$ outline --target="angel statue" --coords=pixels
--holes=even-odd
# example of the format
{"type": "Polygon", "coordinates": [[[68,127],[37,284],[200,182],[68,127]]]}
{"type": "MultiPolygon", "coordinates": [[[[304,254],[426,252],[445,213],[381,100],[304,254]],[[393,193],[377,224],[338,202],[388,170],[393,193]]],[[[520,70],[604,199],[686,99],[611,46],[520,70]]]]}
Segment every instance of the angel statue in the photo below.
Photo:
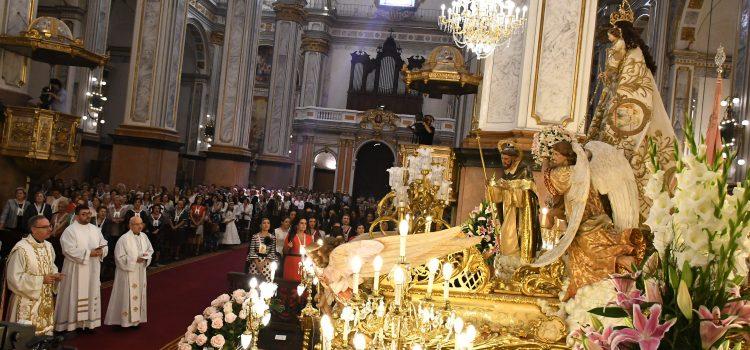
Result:
{"type": "Polygon", "coordinates": [[[623,0],[617,12],[612,13],[610,20],[612,28],[608,30],[608,38],[613,44],[607,51],[606,68],[599,76],[599,81],[604,87],[587,134],[587,139],[605,142],[623,150],[632,168],[638,185],[640,210],[641,216],[646,217],[650,206],[643,194],[649,173],[646,168],[648,161],[649,138],[656,144],[660,167],[669,174],[674,171],[675,164],[672,150],[675,139],[675,134],[652,75],[656,72],[656,66],[647,46],[633,26],[634,14],[627,0],[623,0]]]}
{"type": "Polygon", "coordinates": [[[552,145],[551,157],[543,162],[544,182],[555,203],[567,222],[567,227],[558,244],[535,260],[531,266],[540,267],[553,263],[567,253],[567,267],[570,280],[564,300],[572,298],[581,287],[606,279],[610,274],[629,269],[643,257],[645,245],[639,229],[639,218],[637,185],[632,170],[622,151],[606,143],[595,141],[588,142],[584,148],[577,142],[561,141],[552,145]],[[609,215],[600,196],[606,196],[613,205],[609,215]]]}

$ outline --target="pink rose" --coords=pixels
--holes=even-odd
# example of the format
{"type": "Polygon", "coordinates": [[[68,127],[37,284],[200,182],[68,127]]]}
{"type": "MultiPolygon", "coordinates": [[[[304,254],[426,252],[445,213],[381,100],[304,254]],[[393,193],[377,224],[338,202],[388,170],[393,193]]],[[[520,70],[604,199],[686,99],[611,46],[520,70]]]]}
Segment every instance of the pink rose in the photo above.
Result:
{"type": "Polygon", "coordinates": [[[205,334],[201,334],[197,336],[196,339],[195,343],[199,346],[203,346],[206,342],[208,339],[206,335],[205,334]]]}
{"type": "Polygon", "coordinates": [[[185,339],[189,345],[195,343],[197,336],[195,333],[186,333],[185,335],[185,339]]]}
{"type": "Polygon", "coordinates": [[[222,303],[218,298],[213,300],[212,301],[210,305],[212,306],[210,307],[216,308],[220,307],[222,304],[222,303]]]}
{"type": "Polygon", "coordinates": [[[224,315],[220,312],[215,312],[209,316],[209,319],[212,320],[217,318],[221,319],[223,316],[224,315]]]}
{"type": "Polygon", "coordinates": [[[230,296],[227,294],[222,294],[216,299],[218,300],[223,304],[231,300],[230,296]]]}
{"type": "Polygon", "coordinates": [[[201,315],[196,315],[194,318],[194,323],[200,322],[200,321],[204,320],[204,317],[201,315]]]}
{"type": "Polygon", "coordinates": [[[224,345],[225,344],[225,340],[223,336],[219,334],[212,337],[210,341],[210,344],[217,349],[221,349],[224,345]]]}
{"type": "Polygon", "coordinates": [[[236,303],[240,303],[244,302],[247,293],[242,289],[237,289],[232,293],[232,297],[233,299],[236,303]]]}
{"type": "Polygon", "coordinates": [[[218,311],[215,307],[211,306],[212,307],[206,307],[208,308],[204,309],[203,316],[206,317],[207,317],[214,313],[218,311]]]}
{"type": "Polygon", "coordinates": [[[233,310],[233,306],[232,302],[228,302],[223,305],[223,312],[226,313],[231,313],[233,310]]]}
{"type": "Polygon", "coordinates": [[[208,327],[207,321],[205,320],[198,322],[198,324],[196,326],[199,332],[204,333],[207,331],[208,327]]]}
{"type": "Polygon", "coordinates": [[[187,333],[195,333],[196,329],[195,322],[193,322],[195,323],[187,327],[187,333]]]}
{"type": "Polygon", "coordinates": [[[222,318],[213,318],[211,323],[211,327],[214,329],[221,329],[223,326],[223,322],[222,318]]]}
{"type": "Polygon", "coordinates": [[[226,323],[232,323],[236,320],[237,316],[236,314],[232,313],[228,313],[227,315],[226,313],[224,319],[226,323]]]}
{"type": "Polygon", "coordinates": [[[178,350],[192,350],[192,346],[190,344],[184,343],[180,343],[178,346],[178,350]]]}

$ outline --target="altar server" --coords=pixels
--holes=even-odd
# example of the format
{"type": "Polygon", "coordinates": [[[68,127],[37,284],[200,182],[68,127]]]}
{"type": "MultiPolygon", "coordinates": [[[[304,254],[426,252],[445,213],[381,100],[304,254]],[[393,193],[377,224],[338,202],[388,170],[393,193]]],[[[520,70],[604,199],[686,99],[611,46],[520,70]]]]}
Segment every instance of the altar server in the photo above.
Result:
{"type": "Polygon", "coordinates": [[[52,229],[49,221],[44,215],[36,215],[29,219],[30,234],[16,244],[12,250],[8,259],[6,278],[8,287],[12,293],[10,300],[9,315],[9,321],[14,322],[32,324],[36,329],[37,335],[51,335],[54,327],[54,293],[57,284],[63,277],[58,271],[54,263],[55,255],[52,245],[45,240],[50,236],[52,229]]]}
{"type": "Polygon", "coordinates": [[[62,272],[66,277],[61,283],[55,310],[55,331],[72,331],[78,328],[85,330],[92,330],[101,325],[100,292],[100,273],[101,263],[108,252],[107,243],[99,229],[94,225],[90,223],[90,208],[86,205],[78,205],[75,209],[75,217],[73,223],[66,228],[60,239],[63,253],[65,257],[62,272]]]}
{"type": "Polygon", "coordinates": [[[130,230],[119,239],[116,245],[114,256],[117,268],[113,288],[106,315],[105,324],[110,325],[119,325],[123,327],[139,326],[139,324],[147,322],[147,287],[147,267],[151,262],[154,251],[148,237],[142,232],[144,225],[142,219],[138,216],[133,216],[129,222],[130,230]]]}

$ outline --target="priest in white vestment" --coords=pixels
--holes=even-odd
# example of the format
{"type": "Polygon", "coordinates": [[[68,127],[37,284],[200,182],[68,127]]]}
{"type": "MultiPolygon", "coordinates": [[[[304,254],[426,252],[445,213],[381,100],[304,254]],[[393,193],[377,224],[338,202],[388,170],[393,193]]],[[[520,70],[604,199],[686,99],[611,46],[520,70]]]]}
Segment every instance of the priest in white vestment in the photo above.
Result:
{"type": "Polygon", "coordinates": [[[60,239],[63,253],[65,257],[62,272],[66,276],[60,285],[55,312],[55,331],[72,331],[78,328],[92,330],[101,325],[100,274],[101,263],[108,252],[107,243],[99,229],[89,222],[91,213],[88,205],[78,205],[75,209],[75,217],[73,223],[66,228],[60,239]]]}
{"type": "Polygon", "coordinates": [[[133,216],[129,222],[130,230],[120,237],[116,245],[114,255],[116,266],[115,278],[104,324],[111,325],[119,325],[123,327],[139,326],[139,324],[147,322],[147,267],[151,263],[154,250],[147,236],[142,232],[144,224],[140,216],[133,216]]]}
{"type": "Polygon", "coordinates": [[[57,282],[63,278],[54,263],[55,255],[52,244],[46,241],[52,231],[49,220],[43,215],[32,216],[28,221],[31,233],[15,245],[9,255],[6,268],[6,279],[8,287],[12,293],[10,299],[8,321],[33,325],[37,335],[51,335],[54,328],[54,293],[56,289],[57,282]]]}

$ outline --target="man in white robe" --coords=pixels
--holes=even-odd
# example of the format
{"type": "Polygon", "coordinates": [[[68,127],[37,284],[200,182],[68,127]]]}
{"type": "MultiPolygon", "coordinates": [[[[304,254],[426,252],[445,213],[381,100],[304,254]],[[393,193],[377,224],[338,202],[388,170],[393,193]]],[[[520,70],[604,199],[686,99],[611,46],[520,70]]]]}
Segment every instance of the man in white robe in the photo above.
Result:
{"type": "Polygon", "coordinates": [[[133,216],[129,222],[130,230],[119,239],[115,248],[114,257],[117,269],[105,320],[105,325],[119,325],[123,327],[137,326],[147,321],[147,267],[151,262],[154,251],[150,242],[146,235],[142,232],[144,224],[140,216],[133,216]]]}
{"type": "Polygon", "coordinates": [[[78,205],[75,209],[75,215],[73,223],[66,228],[60,239],[63,253],[65,258],[62,272],[66,277],[60,285],[55,312],[55,331],[72,331],[78,328],[92,330],[101,325],[100,274],[101,263],[108,252],[107,242],[97,227],[89,222],[91,213],[88,205],[78,205]]]}
{"type": "Polygon", "coordinates": [[[54,328],[54,294],[58,280],[62,280],[63,275],[59,273],[55,263],[55,254],[51,243],[46,241],[52,231],[49,220],[43,215],[37,215],[30,218],[28,222],[31,233],[15,245],[9,255],[6,267],[6,279],[8,287],[12,293],[10,299],[8,321],[34,325],[37,335],[51,335],[54,328]]]}

